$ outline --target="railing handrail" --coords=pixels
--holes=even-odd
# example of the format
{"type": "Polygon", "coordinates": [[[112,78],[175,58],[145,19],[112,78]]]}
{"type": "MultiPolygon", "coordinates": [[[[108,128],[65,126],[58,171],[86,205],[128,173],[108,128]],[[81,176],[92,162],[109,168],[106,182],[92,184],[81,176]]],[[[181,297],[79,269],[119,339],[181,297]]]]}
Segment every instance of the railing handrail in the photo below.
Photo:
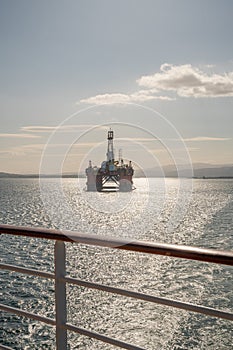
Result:
{"type": "Polygon", "coordinates": [[[39,228],[35,228],[19,226],[5,225],[0,225],[0,233],[4,234],[15,235],[38,238],[67,242],[84,244],[132,251],[144,253],[161,255],[206,262],[215,263],[233,266],[233,251],[226,251],[213,249],[209,249],[180,245],[161,243],[157,243],[139,240],[133,241],[133,239],[117,238],[109,236],[95,235],[81,233],[74,231],[39,228]]]}
{"type": "MultiPolygon", "coordinates": [[[[66,284],[73,284],[110,293],[116,294],[158,304],[169,306],[210,316],[233,321],[233,314],[229,312],[189,303],[146,294],[77,279],[66,276],[65,258],[65,246],[64,242],[80,243],[85,244],[133,251],[152,254],[156,254],[174,257],[228,265],[233,265],[233,251],[222,251],[211,249],[207,249],[178,245],[156,243],[141,241],[129,241],[129,239],[118,239],[111,237],[83,234],[77,232],[53,230],[41,228],[21,227],[6,225],[0,225],[0,233],[11,235],[15,235],[48,239],[55,241],[54,250],[54,256],[55,268],[54,273],[45,272],[24,267],[4,264],[0,263],[0,269],[51,279],[55,281],[55,319],[42,316],[9,306],[0,303],[0,310],[39,321],[56,327],[56,346],[57,350],[62,350],[67,349],[67,331],[71,331],[129,350],[143,350],[142,348],[95,332],[72,325],[67,322],[66,284]]],[[[8,347],[0,345],[1,349],[9,349],[8,347]]]]}

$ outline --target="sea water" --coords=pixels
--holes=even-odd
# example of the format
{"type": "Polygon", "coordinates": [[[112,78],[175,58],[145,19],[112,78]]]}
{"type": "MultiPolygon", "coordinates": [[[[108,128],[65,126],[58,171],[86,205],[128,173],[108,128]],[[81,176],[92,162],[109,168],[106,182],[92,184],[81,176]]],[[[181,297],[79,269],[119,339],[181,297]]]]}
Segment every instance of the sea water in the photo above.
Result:
{"type": "MultiPolygon", "coordinates": [[[[229,179],[193,180],[190,192],[190,180],[187,180],[187,193],[179,195],[180,186],[179,179],[135,179],[136,190],[130,193],[88,193],[84,191],[85,179],[64,179],[58,184],[58,179],[43,179],[39,185],[39,179],[0,179],[0,222],[4,224],[63,229],[101,235],[108,235],[129,240],[143,240],[186,245],[224,250],[233,250],[233,180],[229,179]]],[[[232,349],[233,335],[233,326],[232,322],[159,305],[76,286],[67,285],[67,298],[68,322],[87,329],[149,349],[232,349]]],[[[233,292],[232,267],[227,266],[118,250],[77,244],[66,243],[67,256],[66,260],[67,274],[72,277],[154,295],[202,305],[232,312],[233,292]]],[[[0,275],[1,302],[5,304],[48,317],[54,317],[54,283],[45,279],[1,270],[0,275]]],[[[54,328],[32,320],[6,313],[1,313],[0,344],[17,349],[55,349],[55,333],[54,328]]],[[[54,268],[53,256],[54,242],[46,240],[5,235],[1,235],[1,262],[52,272],[54,268]]],[[[115,349],[112,346],[68,331],[69,349],[115,349]]]]}

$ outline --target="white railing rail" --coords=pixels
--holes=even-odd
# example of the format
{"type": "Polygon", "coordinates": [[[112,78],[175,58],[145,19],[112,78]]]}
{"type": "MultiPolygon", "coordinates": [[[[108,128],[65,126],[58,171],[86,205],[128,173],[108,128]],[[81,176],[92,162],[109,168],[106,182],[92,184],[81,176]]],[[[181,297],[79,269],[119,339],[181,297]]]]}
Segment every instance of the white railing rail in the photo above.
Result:
{"type": "MultiPolygon", "coordinates": [[[[154,296],[132,291],[68,277],[66,277],[65,258],[65,246],[64,242],[74,242],[134,251],[152,254],[156,254],[221,264],[229,265],[233,266],[233,252],[174,245],[154,243],[141,241],[129,242],[125,240],[93,235],[80,234],[76,232],[61,232],[57,230],[52,230],[4,225],[0,225],[0,233],[55,240],[54,256],[55,262],[55,274],[7,264],[0,264],[0,269],[16,272],[53,280],[55,281],[55,319],[37,315],[20,309],[0,304],[0,310],[29,318],[56,327],[56,346],[57,350],[67,350],[67,331],[71,331],[126,349],[136,350],[141,348],[107,336],[75,326],[67,322],[66,284],[73,284],[89,288],[129,297],[137,299],[199,313],[209,316],[225,319],[233,321],[233,313],[228,312],[184,302],[154,296]]],[[[0,349],[11,349],[8,347],[0,344],[0,349]]]]}

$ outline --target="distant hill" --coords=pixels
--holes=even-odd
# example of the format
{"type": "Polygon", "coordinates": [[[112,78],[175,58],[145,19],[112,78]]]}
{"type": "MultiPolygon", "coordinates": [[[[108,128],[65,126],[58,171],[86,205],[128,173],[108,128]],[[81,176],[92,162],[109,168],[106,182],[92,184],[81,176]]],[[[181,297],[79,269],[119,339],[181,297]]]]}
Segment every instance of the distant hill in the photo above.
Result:
{"type": "MultiPolygon", "coordinates": [[[[198,178],[233,178],[233,165],[215,165],[199,163],[193,164],[193,177],[198,178]]],[[[161,169],[158,167],[146,169],[142,170],[137,168],[135,170],[135,177],[177,177],[177,168],[173,165],[167,165],[161,169]]],[[[49,175],[29,174],[16,174],[12,173],[0,172],[0,178],[37,178],[42,177],[49,178],[60,177],[60,175],[54,174],[49,175]]],[[[74,173],[65,173],[61,176],[65,178],[69,178],[86,177],[83,173],[78,175],[74,173]]],[[[180,171],[179,176],[186,177],[190,175],[185,167],[180,166],[180,171]]]]}
{"type": "MultiPolygon", "coordinates": [[[[52,174],[46,175],[47,174],[42,175],[36,174],[16,174],[12,173],[0,172],[0,178],[40,178],[38,177],[47,178],[56,178],[60,177],[60,175],[56,174],[52,174]]],[[[71,173],[69,174],[67,173],[62,175],[63,178],[73,178],[82,177],[84,176],[80,174],[79,176],[76,174],[71,173]]]]}
{"type": "MultiPolygon", "coordinates": [[[[216,178],[233,177],[233,166],[228,166],[204,164],[203,164],[198,163],[193,165],[193,177],[201,178],[205,177],[216,178]]],[[[161,169],[157,167],[149,169],[145,169],[144,171],[138,169],[134,172],[136,177],[141,177],[145,176],[150,177],[159,177],[163,176],[163,172],[165,177],[176,177],[178,176],[176,167],[173,165],[167,165],[169,166],[165,166],[161,169]]],[[[180,170],[179,176],[188,177],[189,173],[186,168],[181,166],[179,170],[180,170]]]]}
{"type": "Polygon", "coordinates": [[[24,177],[24,175],[18,174],[8,173],[4,172],[0,172],[0,178],[13,178],[24,177]]]}
{"type": "Polygon", "coordinates": [[[209,168],[198,169],[194,169],[194,177],[218,177],[216,178],[225,177],[232,177],[233,179],[233,166],[227,166],[227,167],[209,168]]]}

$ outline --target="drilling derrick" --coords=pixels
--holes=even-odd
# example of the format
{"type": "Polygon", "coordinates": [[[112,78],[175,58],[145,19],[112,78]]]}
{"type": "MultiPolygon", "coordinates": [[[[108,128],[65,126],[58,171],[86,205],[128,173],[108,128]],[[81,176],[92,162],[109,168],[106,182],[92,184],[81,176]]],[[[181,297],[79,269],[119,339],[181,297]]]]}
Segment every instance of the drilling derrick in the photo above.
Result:
{"type": "Polygon", "coordinates": [[[114,134],[111,128],[108,132],[107,137],[108,143],[106,157],[107,155],[106,161],[103,161],[100,167],[93,167],[91,161],[89,161],[89,165],[86,170],[87,182],[87,191],[96,191],[101,192],[112,191],[129,192],[133,190],[133,182],[132,180],[134,172],[131,161],[128,163],[124,163],[124,160],[122,158],[118,161],[114,159],[114,148],[113,144],[114,134]]]}
{"type": "Polygon", "coordinates": [[[108,131],[108,138],[107,136],[108,141],[108,145],[107,154],[106,153],[107,157],[107,161],[111,161],[114,160],[114,156],[113,143],[113,132],[110,128],[110,131],[108,131]]]}

